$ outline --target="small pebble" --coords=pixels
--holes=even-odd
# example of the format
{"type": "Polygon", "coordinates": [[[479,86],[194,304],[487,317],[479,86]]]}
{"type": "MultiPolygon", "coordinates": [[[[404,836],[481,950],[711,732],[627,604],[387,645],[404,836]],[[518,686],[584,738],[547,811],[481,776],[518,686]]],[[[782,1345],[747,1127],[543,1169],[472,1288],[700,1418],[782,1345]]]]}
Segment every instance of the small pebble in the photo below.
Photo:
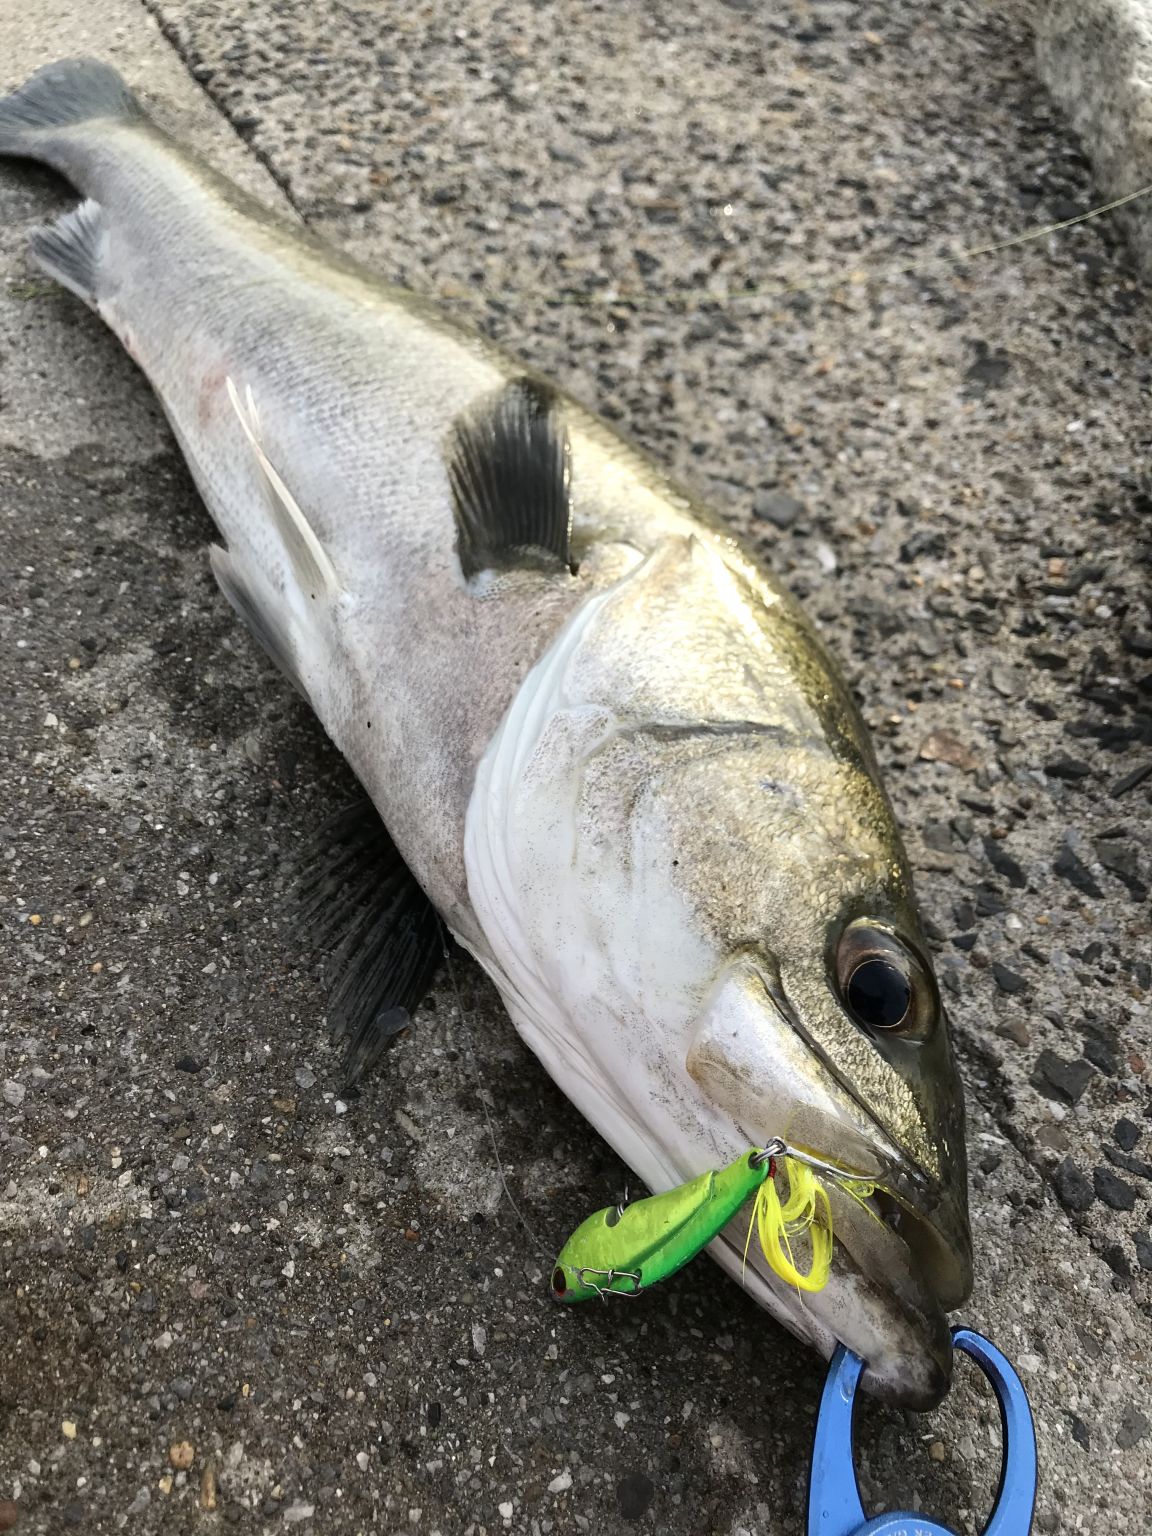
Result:
{"type": "Polygon", "coordinates": [[[647,1510],[653,1498],[655,1490],[652,1480],[642,1470],[633,1470],[621,1479],[617,1486],[617,1496],[621,1515],[626,1520],[632,1521],[640,1519],[647,1510]]]}
{"type": "Polygon", "coordinates": [[[783,491],[771,490],[758,493],[754,499],[752,509],[754,517],[770,522],[780,530],[790,529],[806,512],[805,504],[783,491]]]}
{"type": "Polygon", "coordinates": [[[1142,1412],[1130,1405],[1124,1413],[1115,1441],[1118,1448],[1122,1450],[1132,1449],[1146,1437],[1150,1428],[1149,1421],[1142,1412]]]}
{"type": "Polygon", "coordinates": [[[1116,1211],[1130,1211],[1134,1209],[1136,1201],[1136,1190],[1103,1165],[1093,1170],[1093,1183],[1096,1195],[1107,1205],[1116,1211]]]}
{"type": "Polygon", "coordinates": [[[1141,1134],[1140,1127],[1130,1119],[1122,1117],[1115,1124],[1113,1134],[1116,1144],[1125,1152],[1131,1152],[1139,1141],[1141,1134]]]}
{"type": "Polygon", "coordinates": [[[919,749],[919,756],[924,761],[944,763],[970,773],[980,766],[980,757],[973,749],[968,747],[952,732],[942,730],[932,733],[923,740],[919,749]]]}
{"type": "Polygon", "coordinates": [[[1093,1186],[1088,1180],[1071,1157],[1065,1157],[1052,1174],[1052,1183],[1058,1198],[1067,1210],[1078,1212],[1086,1211],[1092,1204],[1095,1198],[1093,1186]]]}
{"type": "Polygon", "coordinates": [[[172,1466],[178,1470],[188,1470],[192,1465],[195,1457],[194,1446],[186,1441],[171,1443],[168,1453],[169,1460],[172,1466]]]}

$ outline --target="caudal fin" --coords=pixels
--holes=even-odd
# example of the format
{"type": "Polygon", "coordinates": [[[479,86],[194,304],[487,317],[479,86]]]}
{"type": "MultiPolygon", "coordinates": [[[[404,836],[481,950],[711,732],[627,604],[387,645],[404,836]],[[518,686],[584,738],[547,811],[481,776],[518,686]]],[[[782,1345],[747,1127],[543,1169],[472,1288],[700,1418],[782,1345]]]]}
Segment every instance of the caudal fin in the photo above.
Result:
{"type": "MultiPolygon", "coordinates": [[[[41,160],[67,175],[83,190],[88,190],[82,170],[84,163],[84,131],[91,125],[142,120],[144,115],[135,97],[112,66],[95,59],[62,60],[39,69],[20,89],[0,100],[0,154],[41,160]]],[[[94,307],[98,307],[100,265],[107,238],[103,209],[89,196],[75,209],[33,235],[30,249],[35,260],[51,275],[94,307]]]]}
{"type": "Polygon", "coordinates": [[[58,162],[51,149],[53,140],[61,137],[60,131],[100,119],[131,121],[144,115],[136,99],[113,66],[94,59],[62,60],[40,68],[21,88],[0,100],[0,154],[44,160],[52,165],[58,162]]]}

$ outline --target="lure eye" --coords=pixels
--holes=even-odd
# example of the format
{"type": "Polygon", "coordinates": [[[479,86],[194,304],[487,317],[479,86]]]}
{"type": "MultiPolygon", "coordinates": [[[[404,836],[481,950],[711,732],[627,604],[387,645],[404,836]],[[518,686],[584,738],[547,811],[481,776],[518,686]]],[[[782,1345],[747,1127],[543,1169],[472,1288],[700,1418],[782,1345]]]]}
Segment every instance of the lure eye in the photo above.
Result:
{"type": "Polygon", "coordinates": [[[840,936],[836,954],[836,973],[841,1002],[852,1020],[867,1034],[893,1033],[912,1038],[922,1037],[929,1029],[939,1009],[938,995],[929,967],[912,946],[889,930],[865,921],[851,924],[840,936]]]}
{"type": "Polygon", "coordinates": [[[563,1295],[567,1289],[567,1280],[562,1266],[555,1266],[552,1276],[551,1282],[553,1293],[558,1297],[563,1295]]]}

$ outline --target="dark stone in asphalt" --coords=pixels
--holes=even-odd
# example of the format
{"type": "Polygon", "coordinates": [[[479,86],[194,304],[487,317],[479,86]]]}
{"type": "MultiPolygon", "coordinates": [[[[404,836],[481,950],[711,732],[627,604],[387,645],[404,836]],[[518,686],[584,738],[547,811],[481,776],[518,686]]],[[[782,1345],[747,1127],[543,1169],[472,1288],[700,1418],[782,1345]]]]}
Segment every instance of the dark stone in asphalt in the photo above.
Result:
{"type": "Polygon", "coordinates": [[[1033,1086],[1046,1097],[1070,1105],[1077,1104],[1094,1075],[1092,1066],[1083,1059],[1068,1061],[1061,1058],[1045,1047],[1040,1053],[1030,1079],[1033,1086]]]}
{"type": "Polygon", "coordinates": [[[1016,995],[1026,992],[1029,987],[1028,979],[999,962],[993,961],[991,967],[993,976],[1000,990],[1009,995],[1016,995]]]}
{"type": "Polygon", "coordinates": [[[1075,1442],[1085,1450],[1090,1450],[1090,1433],[1086,1424],[1074,1413],[1069,1410],[1067,1414],[1071,1436],[1075,1442]]]}
{"type": "Polygon", "coordinates": [[[1083,1052],[1086,1059],[1107,1075],[1116,1076],[1122,1069],[1122,1054],[1118,1041],[1102,1026],[1086,1021],[1081,1025],[1083,1040],[1083,1052]]]}
{"type": "Polygon", "coordinates": [[[1094,845],[1095,853],[1102,866],[1124,883],[1136,898],[1141,900],[1147,893],[1147,886],[1141,874],[1138,851],[1134,845],[1114,838],[1099,838],[1094,845]]]}
{"type": "Polygon", "coordinates": [[[1132,1276],[1131,1263],[1125,1248],[1119,1242],[1110,1242],[1103,1245],[1101,1254],[1106,1264],[1120,1280],[1130,1280],[1132,1276]]]}
{"type": "Polygon", "coordinates": [[[1008,851],[999,839],[988,837],[983,842],[985,854],[996,871],[1005,877],[1014,888],[1021,889],[1027,887],[1027,878],[1021,865],[1008,851]]]}
{"type": "Polygon", "coordinates": [[[1105,1155],[1112,1164],[1137,1177],[1152,1182],[1152,1164],[1142,1159],[1134,1157],[1109,1146],[1104,1146],[1105,1155]]]}
{"type": "Polygon", "coordinates": [[[768,521],[782,531],[790,529],[805,515],[806,508],[803,502],[785,492],[776,489],[758,492],[753,501],[752,508],[755,517],[768,521]]]}
{"type": "Polygon", "coordinates": [[[1064,845],[1053,864],[1054,872],[1074,887],[1087,895],[1098,898],[1103,894],[1092,873],[1070,846],[1064,845]]]}
{"type": "Polygon", "coordinates": [[[1047,776],[1073,783],[1091,776],[1093,772],[1091,765],[1081,760],[1066,756],[1062,756],[1044,765],[1044,771],[1047,776]]]}
{"type": "Polygon", "coordinates": [[[1150,1428],[1149,1422],[1145,1415],[1131,1404],[1125,1411],[1115,1441],[1118,1448],[1122,1450],[1132,1449],[1144,1439],[1150,1428]]]}
{"type": "Polygon", "coordinates": [[[632,1521],[639,1520],[649,1508],[655,1492],[654,1484],[647,1474],[642,1471],[634,1471],[625,1475],[618,1484],[617,1491],[620,1513],[625,1520],[632,1521]]]}
{"type": "Polygon", "coordinates": [[[1095,1197],[1092,1185],[1077,1166],[1071,1157],[1065,1157],[1052,1173],[1052,1183],[1060,1202],[1069,1210],[1075,1212],[1086,1212],[1092,1204],[1095,1197]]]}
{"type": "Polygon", "coordinates": [[[1103,1202],[1114,1210],[1127,1211],[1134,1209],[1136,1201],[1136,1192],[1133,1187],[1122,1180],[1110,1170],[1102,1166],[1097,1166],[1093,1172],[1093,1185],[1095,1193],[1103,1202]]]}
{"type": "Polygon", "coordinates": [[[926,557],[942,557],[947,551],[947,538],[940,530],[927,527],[920,527],[900,546],[900,557],[905,562],[911,562],[926,557]]]}
{"type": "Polygon", "coordinates": [[[1137,1144],[1141,1137],[1141,1128],[1133,1121],[1125,1116],[1117,1120],[1113,1129],[1113,1136],[1118,1146],[1125,1152],[1131,1152],[1137,1144]]]}

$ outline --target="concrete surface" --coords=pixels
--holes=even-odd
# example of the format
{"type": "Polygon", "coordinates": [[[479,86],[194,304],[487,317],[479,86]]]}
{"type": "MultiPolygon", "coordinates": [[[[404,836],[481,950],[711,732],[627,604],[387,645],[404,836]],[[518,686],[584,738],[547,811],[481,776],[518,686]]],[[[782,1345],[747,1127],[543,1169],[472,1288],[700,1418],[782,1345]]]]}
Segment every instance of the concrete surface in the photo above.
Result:
{"type": "MultiPolygon", "coordinates": [[[[1026,1375],[1037,1417],[1043,1482],[1037,1530],[1145,1532],[1152,1498],[1149,812],[1152,789],[1152,637],[1147,594],[1150,308],[1109,219],[967,266],[940,258],[1092,205],[1091,175],[1034,76],[1024,25],[973,3],[762,6],[743,0],[418,4],[155,0],[170,47],[131,0],[48,4],[0,16],[0,73],[12,84],[42,57],[89,48],[113,58],[224,165],[271,173],[314,225],[422,290],[443,296],[703,484],[803,595],[858,685],[911,846],[969,1092],[978,1282],[966,1319],[996,1337],[1026,1375]],[[760,297],[721,306],[667,300],[752,286],[760,297]]],[[[142,380],[86,311],[42,283],[18,254],[28,229],[61,199],[44,174],[0,169],[0,480],[6,578],[0,615],[0,812],[5,969],[0,981],[0,1500],[16,1501],[19,1532],[547,1532],[798,1533],[821,1367],[703,1262],[636,1307],[558,1315],[543,1291],[549,1259],[574,1222],[621,1191],[627,1177],[523,1051],[476,970],[461,966],[358,1101],[337,1101],[320,984],[283,927],[288,862],[350,781],[308,717],[232,622],[202,557],[210,531],[142,380]],[[515,1209],[503,1197],[485,1104],[515,1209]]],[[[969,1533],[991,1500],[997,1433],[990,1401],[966,1372],[931,1419],[865,1409],[859,1469],[872,1508],[919,1503],[969,1533]]]]}
{"type": "MultiPolygon", "coordinates": [[[[1038,72],[1066,115],[1092,161],[1099,186],[1111,197],[1120,198],[1152,184],[1152,4],[1147,0],[1019,0],[1034,29],[1038,72]]],[[[1128,205],[1119,216],[1129,233],[1134,255],[1146,276],[1152,273],[1152,198],[1142,197],[1128,205]]]]}

